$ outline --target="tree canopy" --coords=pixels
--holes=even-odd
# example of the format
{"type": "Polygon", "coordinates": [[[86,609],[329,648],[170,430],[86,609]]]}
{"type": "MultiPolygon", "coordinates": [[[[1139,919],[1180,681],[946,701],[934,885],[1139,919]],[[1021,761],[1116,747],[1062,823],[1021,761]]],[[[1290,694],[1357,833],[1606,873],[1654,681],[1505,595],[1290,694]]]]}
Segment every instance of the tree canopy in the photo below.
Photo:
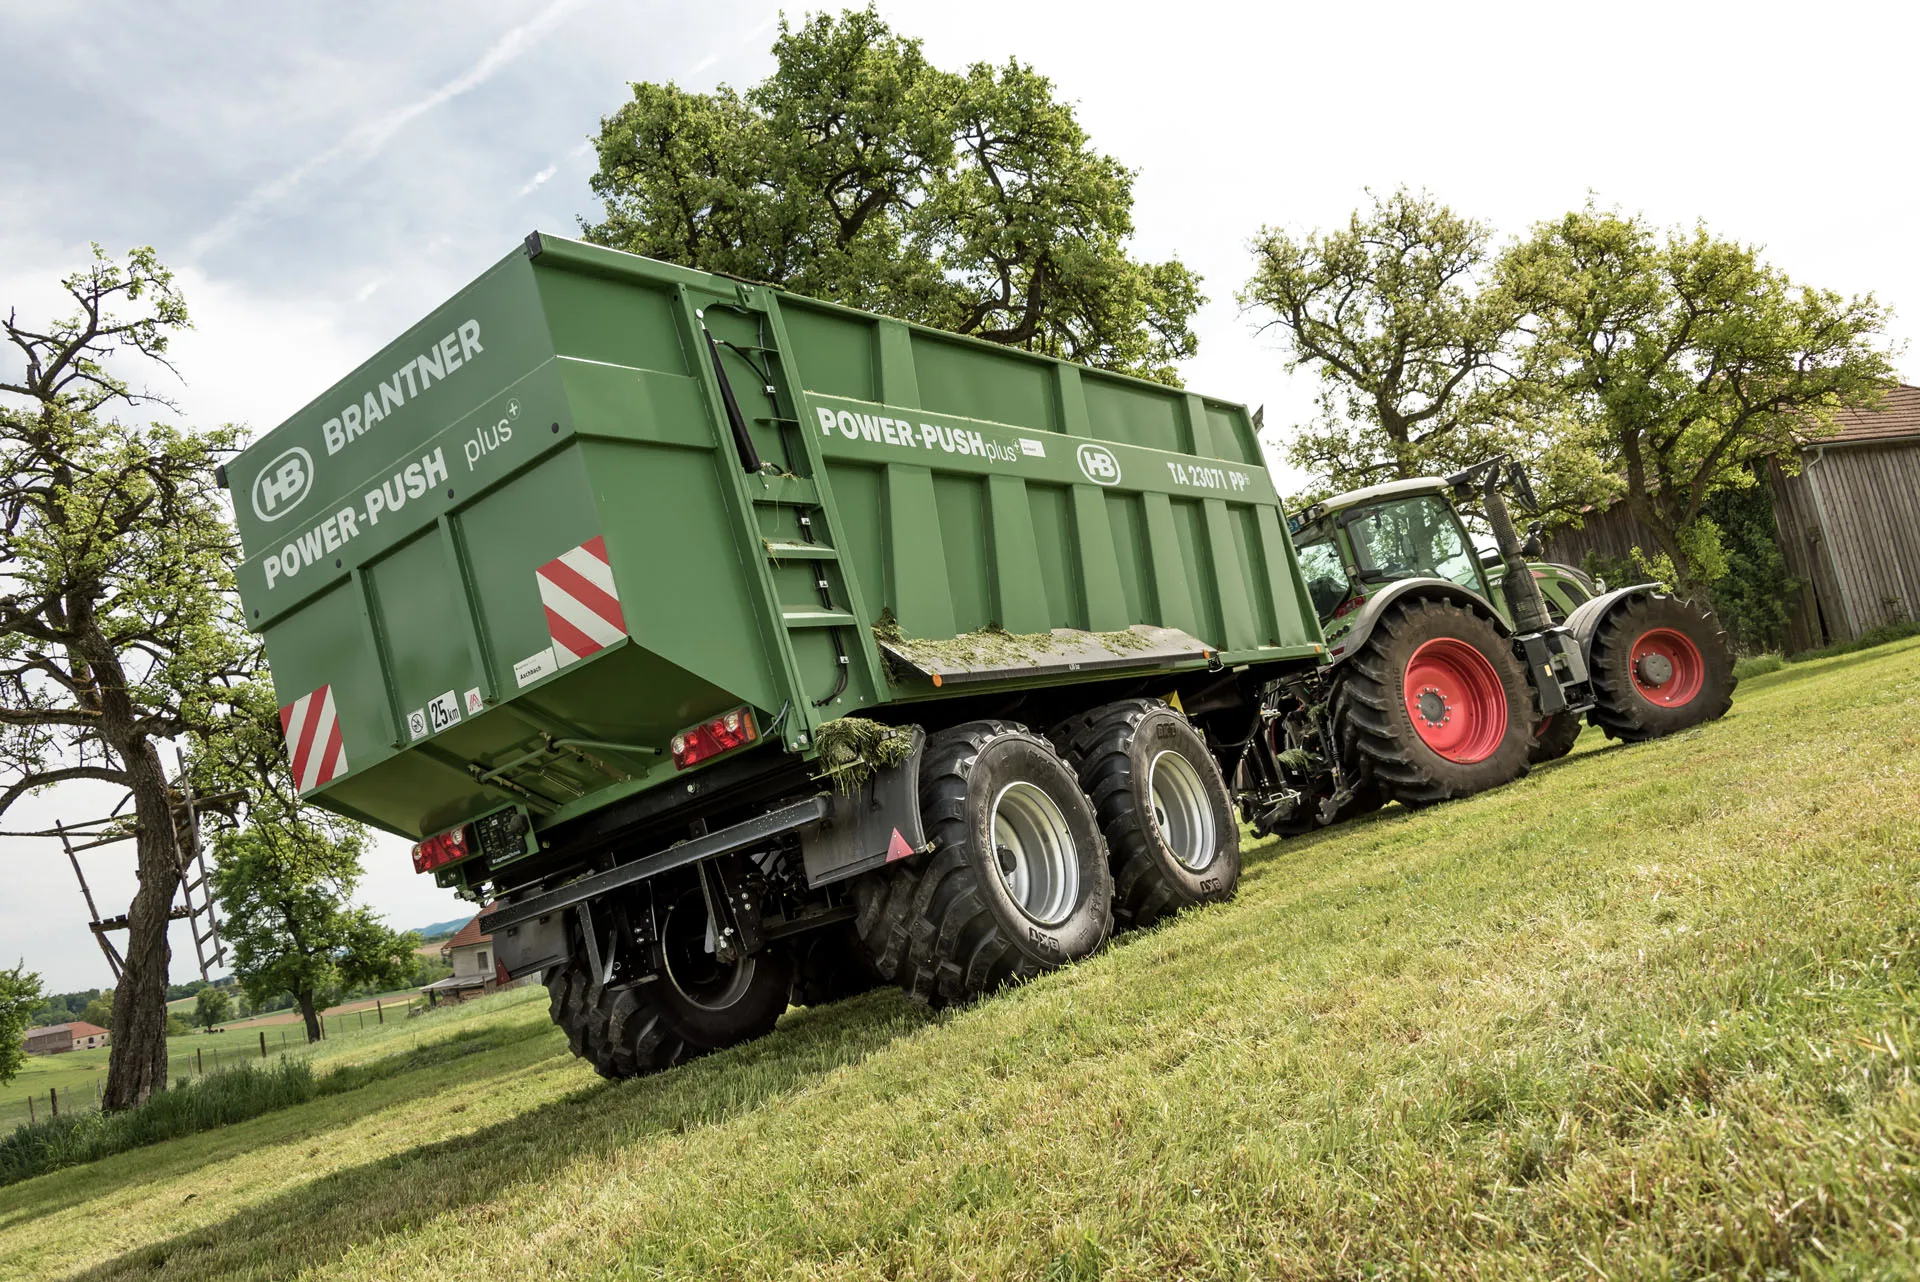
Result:
{"type": "Polygon", "coordinates": [[[38,974],[25,970],[23,962],[8,970],[0,971],[0,1084],[9,1081],[17,1074],[25,1059],[23,1035],[45,1003],[38,974]]]}
{"type": "Polygon", "coordinates": [[[365,986],[396,987],[405,983],[415,970],[418,935],[391,931],[366,908],[351,906],[351,895],[360,877],[364,838],[356,826],[290,812],[271,813],[262,807],[248,826],[226,832],[217,839],[213,886],[234,955],[234,972],[246,994],[258,1006],[282,992],[292,992],[302,1013],[310,1041],[320,1038],[319,999],[328,992],[365,986]]]}
{"type": "Polygon", "coordinates": [[[210,1032],[217,1025],[229,1019],[233,1012],[232,997],[224,990],[209,986],[196,993],[193,1024],[210,1032]]]}
{"type": "Polygon", "coordinates": [[[1705,226],[1663,231],[1638,218],[1589,206],[1538,226],[1500,264],[1499,287],[1527,309],[1535,338],[1528,353],[1528,377],[1567,408],[1571,431],[1584,433],[1618,477],[1624,501],[1659,542],[1642,567],[1688,591],[1698,591],[1728,571],[1722,531],[1705,509],[1713,494],[1756,484],[1755,460],[1773,458],[1795,469],[1801,442],[1833,430],[1839,408],[1872,404],[1893,378],[1884,338],[1886,311],[1870,294],[1852,297],[1795,284],[1753,248],[1712,234],[1705,226]]]}
{"type": "Polygon", "coordinates": [[[91,263],[62,280],[75,311],[39,324],[8,311],[3,329],[12,357],[0,380],[0,567],[0,813],[36,789],[76,780],[104,781],[132,796],[139,882],[130,910],[124,972],[115,992],[106,1108],[127,1107],[166,1083],[167,918],[179,880],[176,824],[181,822],[158,751],[160,742],[213,734],[233,711],[235,686],[251,679],[258,656],[238,617],[229,568],[238,555],[214,477],[215,466],[239,441],[237,430],[125,421],[117,415],[164,399],[124,381],[126,364],[166,365],[169,337],[189,324],[186,307],[170,273],[147,248],[113,261],[96,246],[91,263]]]}
{"type": "Polygon", "coordinates": [[[1131,256],[1133,172],[1092,147],[1074,112],[1044,76],[1016,60],[950,73],[927,62],[919,41],[898,35],[871,8],[781,25],[773,74],[743,94],[726,87],[698,95],[669,84],[635,83],[631,99],[602,121],[596,144],[600,164],[591,184],[605,215],[583,229],[590,240],[685,265],[734,275],[957,332],[1168,382],[1196,346],[1189,322],[1201,303],[1198,277],[1176,259],[1145,263],[1131,256]]]}

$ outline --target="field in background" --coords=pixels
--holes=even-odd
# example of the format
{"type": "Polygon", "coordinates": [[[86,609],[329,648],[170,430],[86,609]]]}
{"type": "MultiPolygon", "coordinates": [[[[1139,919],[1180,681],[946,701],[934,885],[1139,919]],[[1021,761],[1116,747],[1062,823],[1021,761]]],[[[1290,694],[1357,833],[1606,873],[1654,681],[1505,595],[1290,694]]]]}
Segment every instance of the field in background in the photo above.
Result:
{"type": "MultiPolygon", "coordinates": [[[[45,1118],[49,1111],[49,1089],[59,1092],[61,1110],[94,1109],[98,1090],[104,1088],[110,1048],[30,1056],[18,1076],[0,1086],[0,1130],[8,1130],[35,1117],[45,1118]]],[[[299,1051],[306,1043],[298,1012],[278,1012],[253,1020],[229,1022],[213,1033],[197,1031],[168,1039],[170,1081],[232,1063],[236,1058],[257,1062],[260,1058],[260,1034],[265,1033],[269,1056],[299,1051]]],[[[426,1005],[418,990],[406,989],[332,1006],[322,1015],[330,1038],[352,1037],[378,1026],[376,1000],[383,1005],[387,1021],[405,1021],[407,1004],[426,1005]]]]}
{"type": "Polygon", "coordinates": [[[0,1189],[0,1276],[444,1278],[449,1269],[511,1277],[1020,1277],[1856,1275],[1920,1270],[1920,1097],[1911,1078],[1920,1029],[1920,642],[1875,651],[1795,665],[1746,683],[1728,720],[1655,745],[1607,746],[1590,731],[1573,757],[1500,792],[1414,814],[1398,809],[1310,839],[1253,846],[1238,900],[1120,940],[1099,958],[957,1013],[933,1017],[890,992],[788,1015],[773,1036],[650,1079],[607,1085],[569,1056],[534,989],[321,1046],[315,1062],[383,1064],[367,1085],[302,1106],[0,1189]]]}

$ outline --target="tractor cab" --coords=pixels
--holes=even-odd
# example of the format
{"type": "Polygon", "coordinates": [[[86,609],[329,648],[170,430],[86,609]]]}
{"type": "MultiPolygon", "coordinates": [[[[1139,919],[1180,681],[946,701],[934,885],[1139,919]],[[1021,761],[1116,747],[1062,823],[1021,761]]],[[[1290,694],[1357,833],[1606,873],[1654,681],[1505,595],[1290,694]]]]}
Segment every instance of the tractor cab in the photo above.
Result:
{"type": "Polygon", "coordinates": [[[1491,601],[1491,587],[1473,543],[1447,495],[1449,482],[1437,476],[1397,481],[1339,495],[1313,505],[1290,520],[1301,569],[1318,617],[1330,639],[1345,628],[1343,621],[1364,605],[1371,592],[1402,579],[1447,579],[1491,601]]]}

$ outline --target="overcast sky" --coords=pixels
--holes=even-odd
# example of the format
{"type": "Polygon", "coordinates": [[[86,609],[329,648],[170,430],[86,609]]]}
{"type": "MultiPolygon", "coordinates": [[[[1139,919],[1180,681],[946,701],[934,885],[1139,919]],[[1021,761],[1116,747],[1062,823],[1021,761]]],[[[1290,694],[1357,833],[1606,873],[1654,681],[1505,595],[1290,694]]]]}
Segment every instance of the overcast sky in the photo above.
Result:
{"type": "MultiPolygon", "coordinates": [[[[1264,223],[1303,229],[1341,221],[1372,188],[1423,187],[1509,234],[1595,197],[1667,223],[1695,221],[1756,245],[1797,280],[1891,301],[1902,340],[1920,311],[1912,57],[1920,25],[1914,5],[1618,4],[1077,4],[973,0],[878,6],[941,66],[1018,57],[1051,76],[1100,147],[1137,170],[1138,252],[1178,256],[1206,277],[1198,356],[1184,368],[1190,388],[1268,408],[1270,427],[1303,419],[1312,393],[1232,302],[1249,269],[1246,241],[1264,223]]],[[[177,346],[181,406],[195,420],[272,427],[538,228],[571,234],[591,205],[586,137],[638,79],[747,86],[765,74],[779,9],[762,1],[485,0],[309,5],[110,3],[34,4],[1,2],[0,303],[44,316],[52,285],[97,240],[114,252],[149,243],[180,273],[198,328],[177,346]]],[[[108,977],[57,844],[0,840],[0,966],[22,956],[56,990],[105,985],[108,977]]],[[[410,871],[404,842],[384,837],[372,851],[363,896],[401,928],[469,911],[410,871]]],[[[93,814],[113,798],[79,791],[45,795],[0,821],[10,831],[93,814]]],[[[132,890],[130,851],[85,855],[103,913],[123,912],[132,890]]],[[[192,945],[176,935],[174,981],[192,975],[192,945]]]]}

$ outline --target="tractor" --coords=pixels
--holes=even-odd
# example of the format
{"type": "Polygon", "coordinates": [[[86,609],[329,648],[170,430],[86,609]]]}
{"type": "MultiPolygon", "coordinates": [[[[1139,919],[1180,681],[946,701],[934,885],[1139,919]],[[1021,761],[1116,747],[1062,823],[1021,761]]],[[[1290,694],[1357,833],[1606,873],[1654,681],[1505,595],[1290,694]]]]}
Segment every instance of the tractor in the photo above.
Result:
{"type": "Polygon", "coordinates": [[[1260,833],[1301,834],[1396,801],[1416,808],[1500,786],[1570,752],[1586,721],[1613,738],[1634,742],[1666,735],[1726,714],[1735,682],[1727,639],[1712,611],[1647,582],[1609,591],[1572,567],[1539,562],[1539,525],[1521,542],[1502,492],[1503,482],[1526,510],[1537,507],[1524,470],[1497,457],[1455,474],[1393,481],[1319,501],[1288,517],[1303,577],[1328,641],[1330,662],[1318,671],[1277,681],[1269,688],[1236,773],[1236,797],[1243,817],[1260,833]],[[1460,505],[1477,498],[1494,538],[1494,548],[1480,552],[1460,516],[1460,505]]]}

